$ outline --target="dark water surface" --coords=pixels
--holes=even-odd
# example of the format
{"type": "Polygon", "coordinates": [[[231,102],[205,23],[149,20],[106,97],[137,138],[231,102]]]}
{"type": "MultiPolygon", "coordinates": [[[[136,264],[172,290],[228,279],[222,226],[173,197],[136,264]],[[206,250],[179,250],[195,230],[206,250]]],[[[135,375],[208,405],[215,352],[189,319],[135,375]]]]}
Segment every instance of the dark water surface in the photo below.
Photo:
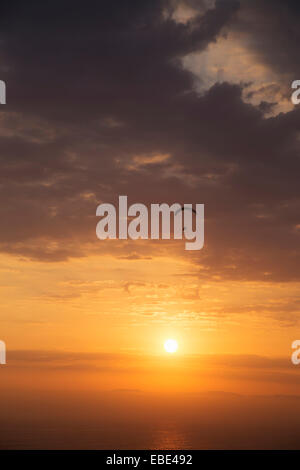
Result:
{"type": "Polygon", "coordinates": [[[8,393],[0,393],[0,449],[203,449],[253,449],[300,448],[299,430],[300,414],[300,398],[284,396],[266,397],[248,397],[224,393],[208,393],[162,396],[146,394],[134,391],[114,391],[102,393],[73,392],[61,392],[26,394],[20,392],[8,393]]]}

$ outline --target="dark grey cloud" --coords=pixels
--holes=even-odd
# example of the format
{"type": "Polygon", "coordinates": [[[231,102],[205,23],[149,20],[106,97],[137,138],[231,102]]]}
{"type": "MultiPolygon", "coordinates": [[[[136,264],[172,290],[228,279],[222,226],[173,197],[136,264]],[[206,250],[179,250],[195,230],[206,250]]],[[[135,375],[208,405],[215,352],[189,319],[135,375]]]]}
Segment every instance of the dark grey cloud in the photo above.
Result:
{"type": "Polygon", "coordinates": [[[270,66],[280,75],[293,77],[292,80],[299,78],[300,68],[300,63],[298,51],[298,47],[300,39],[299,23],[300,9],[299,2],[295,0],[240,0],[241,6],[237,20],[233,27],[247,42],[248,46],[256,53],[258,59],[266,65],[270,66]]]}
{"type": "MultiPolygon", "coordinates": [[[[264,113],[269,102],[256,107],[243,101],[242,92],[248,86],[219,83],[200,96],[195,90],[193,74],[182,67],[180,59],[189,53],[203,50],[220,35],[232,30],[239,31],[257,53],[258,60],[275,68],[283,59],[288,61],[288,70],[296,73],[299,62],[294,53],[298,35],[293,33],[299,7],[293,2],[273,2],[273,10],[268,2],[242,2],[218,0],[213,8],[203,9],[186,24],[175,22],[171,14],[174,2],[152,1],[52,2],[43,6],[40,2],[12,2],[4,7],[0,21],[1,75],[8,83],[8,105],[0,112],[4,130],[0,133],[1,197],[1,222],[0,247],[3,251],[45,260],[58,261],[73,256],[82,256],[90,250],[110,250],[95,238],[95,208],[100,201],[116,202],[118,194],[127,194],[132,202],[202,202],[206,204],[206,247],[198,254],[193,254],[193,261],[207,266],[206,274],[237,279],[299,280],[299,193],[298,186],[300,109],[296,108],[291,112],[266,119],[264,113]],[[169,154],[170,158],[151,164],[143,162],[135,167],[133,157],[169,154]],[[274,47],[271,54],[267,49],[274,39],[274,35],[279,38],[287,35],[285,54],[274,47]],[[270,10],[267,27],[263,28],[262,13],[270,10]],[[281,11],[287,12],[282,27],[277,20],[281,11]],[[291,17],[292,34],[287,33],[285,26],[291,17]],[[49,242],[58,244],[56,248],[49,248],[49,242]],[[18,125],[11,116],[18,116],[18,125]]],[[[151,246],[141,254],[134,241],[131,247],[118,248],[115,255],[128,259],[153,255],[151,246]]]]}

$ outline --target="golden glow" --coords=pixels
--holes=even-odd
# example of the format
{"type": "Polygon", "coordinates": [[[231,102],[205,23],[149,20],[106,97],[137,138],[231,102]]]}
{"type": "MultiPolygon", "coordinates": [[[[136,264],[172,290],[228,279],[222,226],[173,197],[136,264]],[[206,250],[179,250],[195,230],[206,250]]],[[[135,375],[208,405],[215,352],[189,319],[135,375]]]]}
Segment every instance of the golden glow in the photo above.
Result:
{"type": "Polygon", "coordinates": [[[178,344],[176,340],[172,339],[167,339],[164,344],[164,349],[165,347],[166,352],[170,353],[174,353],[176,352],[178,348],[178,344]]]}

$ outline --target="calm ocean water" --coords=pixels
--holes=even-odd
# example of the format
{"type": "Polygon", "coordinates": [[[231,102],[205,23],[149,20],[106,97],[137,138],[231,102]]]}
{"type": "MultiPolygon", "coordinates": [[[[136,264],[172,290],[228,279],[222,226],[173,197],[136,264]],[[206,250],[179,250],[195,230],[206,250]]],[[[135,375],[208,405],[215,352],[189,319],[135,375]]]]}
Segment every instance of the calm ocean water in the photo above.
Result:
{"type": "Polygon", "coordinates": [[[0,411],[0,449],[192,449],[269,448],[299,448],[300,399],[296,397],[243,397],[236,395],[219,393],[177,396],[159,398],[136,392],[113,392],[97,395],[57,392],[52,394],[41,393],[34,396],[25,396],[21,393],[1,396],[0,411]]]}

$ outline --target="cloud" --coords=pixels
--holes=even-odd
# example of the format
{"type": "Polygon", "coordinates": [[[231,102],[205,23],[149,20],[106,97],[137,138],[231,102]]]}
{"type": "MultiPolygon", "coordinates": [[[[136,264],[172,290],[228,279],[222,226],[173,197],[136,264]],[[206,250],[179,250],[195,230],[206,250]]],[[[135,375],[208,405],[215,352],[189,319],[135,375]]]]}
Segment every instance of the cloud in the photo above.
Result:
{"type": "Polygon", "coordinates": [[[208,377],[213,376],[217,373],[219,378],[235,380],[235,379],[266,382],[299,384],[300,380],[297,368],[291,362],[290,357],[275,357],[271,358],[253,355],[232,355],[228,354],[220,355],[213,354],[209,355],[193,355],[179,357],[171,364],[167,357],[146,355],[137,353],[98,353],[26,350],[8,351],[7,360],[11,369],[25,369],[51,371],[78,371],[103,372],[113,374],[117,373],[144,374],[155,373],[164,371],[169,374],[179,373],[188,376],[195,376],[208,377]]]}
{"type": "Polygon", "coordinates": [[[256,20],[269,11],[267,3],[226,1],[218,0],[215,5],[203,3],[197,12],[196,2],[187,2],[196,13],[182,23],[174,18],[174,2],[157,1],[132,1],[125,9],[124,2],[89,2],[89,8],[79,2],[52,2],[50,7],[34,1],[4,6],[0,22],[2,38],[0,52],[5,67],[1,70],[9,90],[8,106],[1,113],[6,129],[0,136],[1,188],[1,220],[0,251],[33,259],[57,262],[94,253],[112,253],[119,259],[136,261],[165,255],[186,256],[186,252],[176,243],[101,243],[95,235],[97,205],[102,201],[115,203],[119,194],[127,194],[131,202],[181,202],[204,203],[206,207],[206,246],[190,260],[199,270],[199,278],[275,281],[299,281],[299,233],[295,228],[299,223],[298,157],[300,108],[268,118],[264,114],[273,105],[264,101],[258,106],[243,100],[249,89],[246,83],[216,83],[199,95],[195,85],[196,76],[182,65],[182,59],[191,53],[209,51],[209,46],[230,33],[241,34],[241,42],[254,51],[257,62],[272,68],[280,83],[280,72],[275,63],[277,57],[281,68],[289,60],[288,71],[296,73],[298,61],[295,52],[298,34],[292,20],[290,33],[279,26],[278,15],[284,11],[284,24],[299,11],[295,3],[288,2],[269,15],[266,29],[256,20]],[[268,46],[278,39],[284,37],[287,56],[268,46]]]}

